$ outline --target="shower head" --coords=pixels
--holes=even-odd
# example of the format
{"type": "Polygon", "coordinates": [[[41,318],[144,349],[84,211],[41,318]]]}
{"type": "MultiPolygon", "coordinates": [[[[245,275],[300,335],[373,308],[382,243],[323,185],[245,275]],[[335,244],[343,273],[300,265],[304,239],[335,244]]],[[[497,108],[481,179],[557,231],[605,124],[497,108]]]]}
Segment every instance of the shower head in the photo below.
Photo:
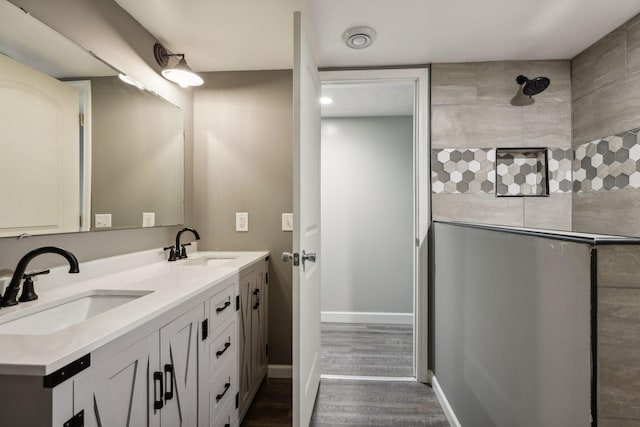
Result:
{"type": "Polygon", "coordinates": [[[528,79],[526,76],[520,75],[516,78],[516,82],[520,85],[524,85],[522,89],[523,94],[531,97],[540,93],[544,91],[548,87],[550,83],[550,79],[546,77],[537,77],[533,79],[528,79]]]}

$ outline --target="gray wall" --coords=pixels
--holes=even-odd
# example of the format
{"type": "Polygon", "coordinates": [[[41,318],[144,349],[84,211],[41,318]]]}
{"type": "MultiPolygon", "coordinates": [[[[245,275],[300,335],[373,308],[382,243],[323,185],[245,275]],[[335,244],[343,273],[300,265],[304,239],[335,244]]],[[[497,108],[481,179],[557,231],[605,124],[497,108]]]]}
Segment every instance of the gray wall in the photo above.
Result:
{"type": "Polygon", "coordinates": [[[142,212],[155,212],[155,225],[174,225],[183,223],[184,155],[184,115],[182,111],[159,97],[125,84],[117,77],[91,78],[92,126],[92,192],[91,197],[92,227],[95,227],[95,213],[112,213],[112,228],[138,227],[142,226],[142,212]]]}
{"type": "MultiPolygon", "coordinates": [[[[44,2],[36,0],[11,0],[17,5],[103,59],[119,70],[130,75],[145,85],[168,99],[185,111],[186,148],[185,153],[185,187],[186,211],[185,222],[189,223],[191,218],[192,178],[192,158],[193,98],[190,91],[183,90],[163,79],[153,58],[154,37],[149,33],[115,3],[99,0],[61,0],[54,2],[44,2]]],[[[38,236],[19,241],[10,238],[0,239],[0,271],[6,273],[13,269],[22,255],[33,248],[45,245],[59,245],[73,251],[81,261],[163,246],[171,242],[176,230],[175,226],[153,229],[109,231],[70,234],[51,236],[38,236]]],[[[62,265],[60,257],[43,258],[33,265],[47,266],[62,265]]],[[[39,286],[44,286],[44,278],[39,286]]]]}
{"type": "Polygon", "coordinates": [[[324,255],[322,265],[322,311],[413,313],[413,261],[413,117],[363,117],[359,118],[323,118],[322,123],[322,246],[324,255]]]}
{"type": "MultiPolygon", "coordinates": [[[[574,148],[586,143],[615,135],[640,127],[640,14],[604,37],[575,57],[572,62],[573,122],[573,144],[574,148]]],[[[640,212],[640,188],[625,188],[621,189],[580,192],[574,193],[573,208],[573,226],[575,230],[604,233],[640,236],[640,222],[636,220],[640,212]]]]}
{"type": "Polygon", "coordinates": [[[269,324],[270,364],[291,364],[292,308],[292,278],[291,265],[280,261],[280,252],[292,250],[292,233],[281,231],[281,213],[292,212],[292,199],[293,83],[291,70],[280,71],[226,72],[204,74],[205,84],[195,92],[195,224],[202,238],[198,248],[209,250],[251,250],[262,249],[271,250],[269,298],[269,324]],[[235,212],[249,212],[249,232],[239,233],[235,231],[235,212]]]}
{"type": "Polygon", "coordinates": [[[486,427],[551,426],[590,426],[591,405],[590,298],[590,245],[436,223],[434,227],[435,245],[435,375],[462,426],[486,427]]]}
{"type": "MultiPolygon", "coordinates": [[[[502,61],[498,62],[448,64],[433,64],[431,68],[432,87],[431,92],[431,137],[432,149],[456,149],[510,147],[553,147],[565,149],[571,148],[571,90],[569,61],[502,61]],[[520,73],[529,77],[546,76],[551,79],[551,84],[547,90],[535,97],[535,104],[527,106],[514,106],[510,104],[518,88],[515,79],[520,73]]],[[[552,193],[550,197],[536,198],[496,198],[494,192],[432,193],[432,211],[434,220],[459,221],[559,229],[571,229],[571,190],[565,193],[552,193]]]]}

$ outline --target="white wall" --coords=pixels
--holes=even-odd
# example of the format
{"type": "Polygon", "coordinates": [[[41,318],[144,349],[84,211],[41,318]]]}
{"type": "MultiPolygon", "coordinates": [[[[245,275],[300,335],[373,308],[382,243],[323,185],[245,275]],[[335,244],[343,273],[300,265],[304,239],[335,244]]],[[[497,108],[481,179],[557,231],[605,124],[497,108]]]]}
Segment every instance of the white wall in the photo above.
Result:
{"type": "Polygon", "coordinates": [[[361,118],[326,118],[322,120],[322,304],[322,311],[355,312],[412,313],[413,173],[413,117],[366,117],[361,118]]]}

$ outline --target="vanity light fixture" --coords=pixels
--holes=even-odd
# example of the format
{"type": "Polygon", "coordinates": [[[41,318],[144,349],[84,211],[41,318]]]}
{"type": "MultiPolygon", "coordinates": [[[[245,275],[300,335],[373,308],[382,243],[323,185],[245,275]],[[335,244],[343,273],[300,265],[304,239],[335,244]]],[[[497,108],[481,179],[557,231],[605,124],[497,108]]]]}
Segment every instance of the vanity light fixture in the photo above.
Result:
{"type": "Polygon", "coordinates": [[[326,96],[324,96],[320,98],[319,101],[321,105],[329,105],[333,103],[335,101],[331,98],[326,96]]]}
{"type": "Polygon", "coordinates": [[[157,62],[163,69],[161,73],[166,79],[178,84],[180,86],[184,88],[192,86],[199,86],[203,84],[203,80],[200,76],[193,72],[186,62],[184,54],[173,54],[168,52],[165,47],[158,43],[154,44],[154,55],[157,62]],[[171,57],[180,57],[171,67],[169,64],[171,57]]]}
{"type": "Polygon", "coordinates": [[[353,49],[363,49],[368,47],[375,41],[377,34],[372,28],[364,26],[350,28],[343,33],[342,37],[347,46],[353,49]]]}
{"type": "Polygon", "coordinates": [[[124,74],[120,73],[118,77],[120,78],[120,80],[141,90],[145,90],[144,89],[143,85],[136,80],[129,76],[124,74]]]}

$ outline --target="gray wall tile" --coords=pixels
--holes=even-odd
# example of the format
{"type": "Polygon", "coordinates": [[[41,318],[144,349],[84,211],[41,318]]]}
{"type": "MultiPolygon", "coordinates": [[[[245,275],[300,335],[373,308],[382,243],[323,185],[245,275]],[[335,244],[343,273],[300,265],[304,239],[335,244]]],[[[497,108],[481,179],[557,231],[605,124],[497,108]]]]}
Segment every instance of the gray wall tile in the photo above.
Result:
{"type": "Polygon", "coordinates": [[[571,230],[571,213],[572,193],[552,193],[549,197],[533,198],[524,198],[524,226],[527,227],[548,229],[555,230],[571,230]]]}
{"type": "Polygon", "coordinates": [[[638,220],[638,212],[640,212],[640,189],[627,189],[623,190],[573,193],[572,222],[573,230],[577,231],[632,236],[640,236],[640,220],[638,220]]]}
{"type": "Polygon", "coordinates": [[[431,69],[431,105],[458,104],[477,104],[477,68],[475,64],[465,63],[459,64],[434,64],[431,69]]]}
{"type": "Polygon", "coordinates": [[[614,83],[598,89],[573,102],[573,146],[575,147],[584,143],[608,136],[617,134],[632,129],[637,128],[640,123],[640,73],[636,73],[620,79],[614,83]]]}
{"type": "Polygon", "coordinates": [[[537,100],[535,104],[523,108],[524,128],[524,146],[546,147],[571,148],[571,105],[569,102],[561,103],[538,103],[537,100]]]}
{"type": "Polygon", "coordinates": [[[606,245],[598,247],[597,258],[597,282],[599,287],[621,287],[640,288],[640,245],[606,245]]]}
{"type": "Polygon", "coordinates": [[[521,107],[494,105],[433,105],[432,110],[432,148],[485,148],[501,146],[506,147],[515,147],[522,146],[523,123],[521,107]]]}
{"type": "Polygon", "coordinates": [[[622,77],[626,71],[626,53],[625,44],[626,36],[624,26],[612,32],[576,56],[572,61],[572,85],[573,99],[576,100],[597,89],[603,86],[613,82],[622,77]]]}
{"type": "Polygon", "coordinates": [[[640,419],[640,350],[640,289],[601,288],[598,297],[598,417],[609,418],[640,419]]]}
{"type": "Polygon", "coordinates": [[[432,214],[433,220],[440,221],[455,221],[502,225],[523,226],[523,202],[524,198],[519,197],[515,198],[498,198],[494,195],[482,194],[432,194],[432,214]]]}
{"type": "Polygon", "coordinates": [[[627,22],[627,38],[626,42],[627,56],[627,72],[632,73],[640,70],[640,14],[627,22]]]}

